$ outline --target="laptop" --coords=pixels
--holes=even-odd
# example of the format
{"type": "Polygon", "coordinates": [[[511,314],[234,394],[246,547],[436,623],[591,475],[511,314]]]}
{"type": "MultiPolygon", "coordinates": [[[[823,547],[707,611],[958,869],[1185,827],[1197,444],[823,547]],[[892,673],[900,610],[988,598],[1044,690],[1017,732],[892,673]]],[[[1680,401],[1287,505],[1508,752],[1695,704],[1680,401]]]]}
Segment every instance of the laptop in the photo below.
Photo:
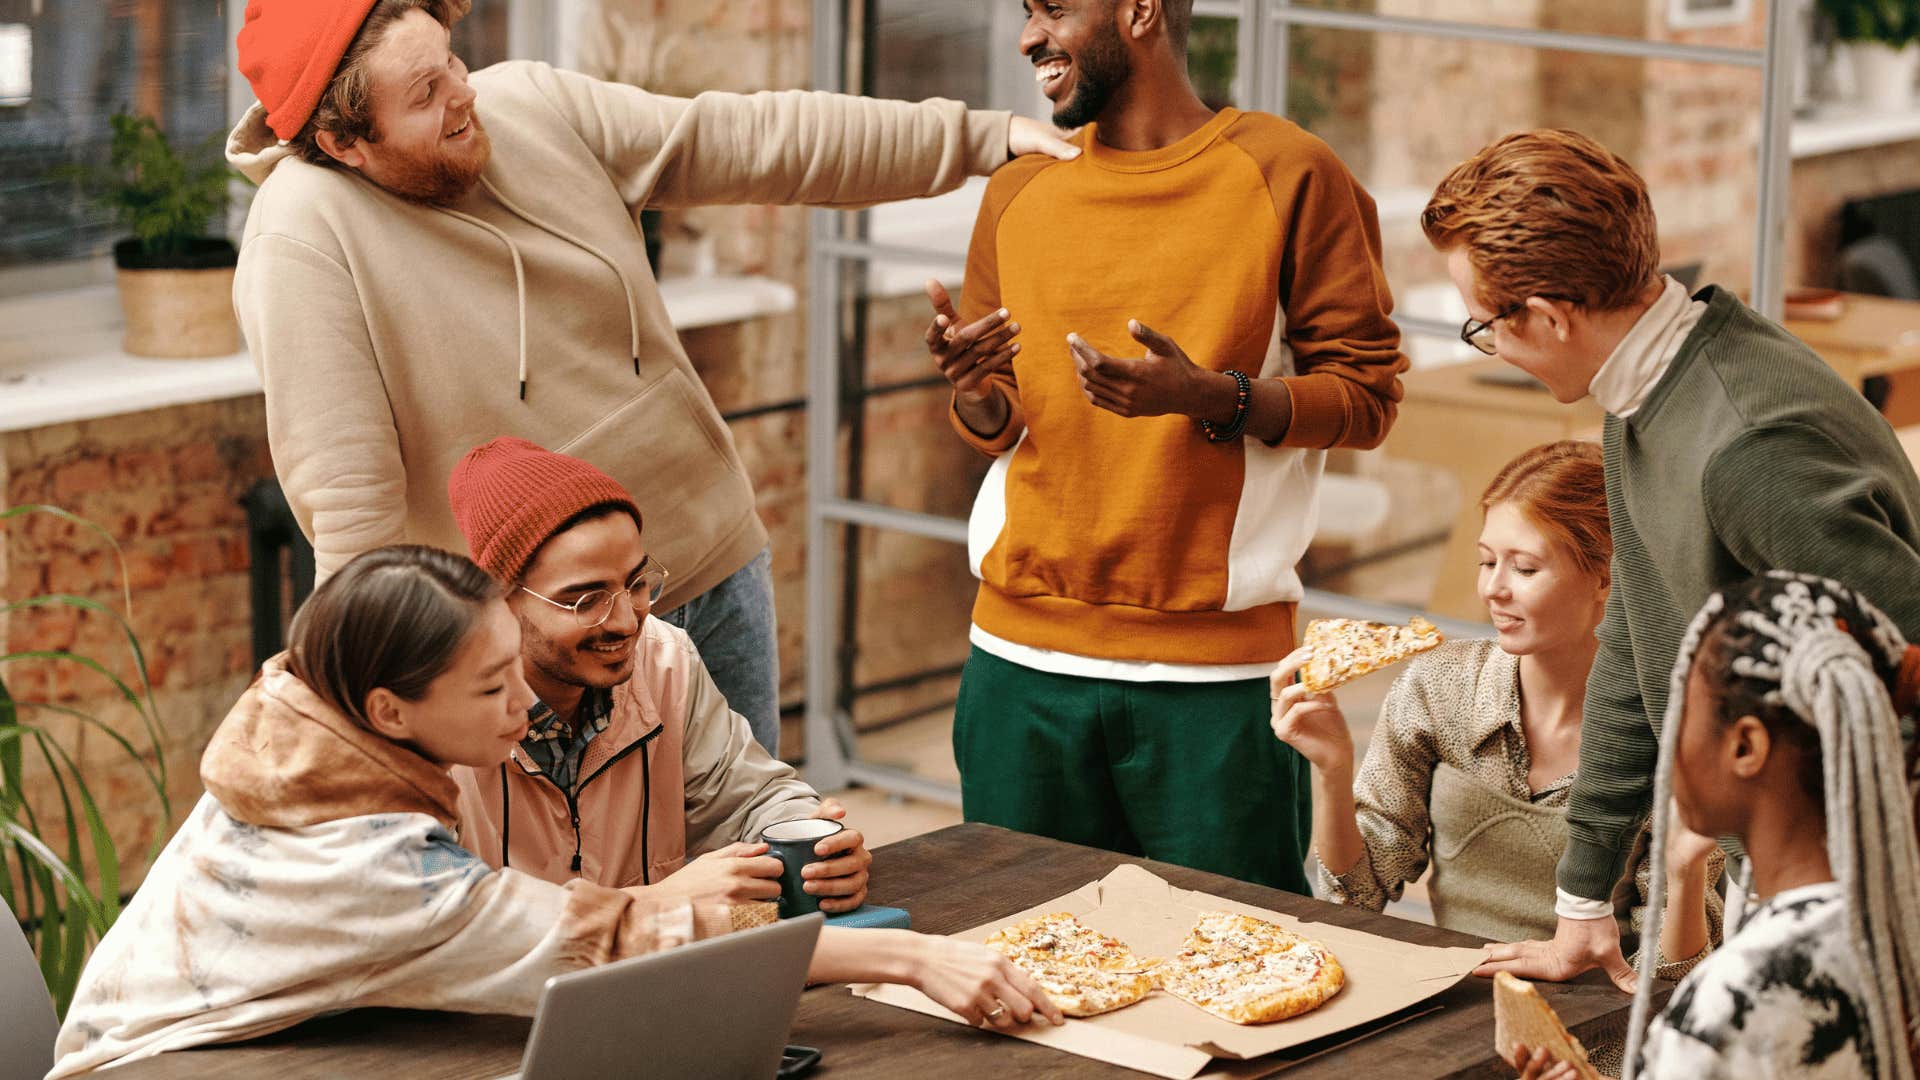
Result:
{"type": "Polygon", "coordinates": [[[500,1080],[573,1080],[584,1077],[707,1078],[714,1080],[772,1080],[778,1070],[824,917],[814,914],[550,978],[543,989],[519,1072],[500,1080]]]}

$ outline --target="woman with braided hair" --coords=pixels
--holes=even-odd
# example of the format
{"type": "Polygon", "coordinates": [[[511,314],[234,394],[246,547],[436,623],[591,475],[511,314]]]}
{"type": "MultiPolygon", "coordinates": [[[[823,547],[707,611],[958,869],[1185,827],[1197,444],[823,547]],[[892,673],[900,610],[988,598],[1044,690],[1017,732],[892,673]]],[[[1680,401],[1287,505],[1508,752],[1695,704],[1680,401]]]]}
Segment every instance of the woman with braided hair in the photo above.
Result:
{"type": "MultiPolygon", "coordinates": [[[[1690,627],[1675,667],[1655,778],[1655,808],[1673,798],[1681,823],[1698,833],[1738,836],[1751,856],[1748,885],[1754,905],[1734,935],[1680,984],[1663,1013],[1647,1026],[1652,978],[1643,958],[1629,1039],[1629,1078],[1871,1077],[1880,1080],[1915,1080],[1916,1058],[1912,1017],[1920,1004],[1920,851],[1901,765],[1902,745],[1894,701],[1908,699],[1919,654],[1882,612],[1844,587],[1820,578],[1777,572],[1712,596],[1690,627]]],[[[1513,1062],[1526,1078],[1573,1076],[1571,1068],[1521,1048],[1513,1062]]],[[[1656,933],[1665,881],[1655,859],[1648,933],[1656,933]]],[[[1653,846],[1665,844],[1665,814],[1655,814],[1653,846]]]]}

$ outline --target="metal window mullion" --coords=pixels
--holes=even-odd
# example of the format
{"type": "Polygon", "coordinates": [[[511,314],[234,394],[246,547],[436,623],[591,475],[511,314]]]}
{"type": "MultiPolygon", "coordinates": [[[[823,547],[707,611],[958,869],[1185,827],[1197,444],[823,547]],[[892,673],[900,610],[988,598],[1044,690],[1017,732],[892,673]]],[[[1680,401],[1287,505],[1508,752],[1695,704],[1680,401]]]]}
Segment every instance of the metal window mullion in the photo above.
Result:
{"type": "MultiPolygon", "coordinates": [[[[839,612],[838,574],[831,554],[835,525],[822,511],[839,496],[837,480],[840,369],[838,353],[839,331],[840,260],[829,250],[837,240],[838,224],[836,211],[809,211],[809,292],[807,304],[808,401],[806,470],[808,497],[806,570],[805,707],[804,725],[808,776],[818,790],[837,791],[847,786],[847,754],[842,745],[837,705],[840,697],[832,642],[836,640],[839,612]]],[[[812,55],[814,89],[838,92],[844,85],[844,0],[813,0],[812,55]]]]}
{"type": "Polygon", "coordinates": [[[1620,57],[1668,60],[1762,69],[1766,62],[1765,50],[1689,45],[1607,35],[1358,13],[1299,7],[1282,2],[1270,17],[1285,24],[1372,33],[1398,33],[1620,57]]]}
{"type": "Polygon", "coordinates": [[[1786,0],[1769,0],[1763,75],[1763,98],[1758,156],[1759,167],[1753,291],[1753,305],[1764,317],[1778,321],[1784,316],[1784,248],[1789,209],[1792,160],[1790,151],[1795,67],[1797,60],[1788,24],[1793,15],[1786,0]]]}

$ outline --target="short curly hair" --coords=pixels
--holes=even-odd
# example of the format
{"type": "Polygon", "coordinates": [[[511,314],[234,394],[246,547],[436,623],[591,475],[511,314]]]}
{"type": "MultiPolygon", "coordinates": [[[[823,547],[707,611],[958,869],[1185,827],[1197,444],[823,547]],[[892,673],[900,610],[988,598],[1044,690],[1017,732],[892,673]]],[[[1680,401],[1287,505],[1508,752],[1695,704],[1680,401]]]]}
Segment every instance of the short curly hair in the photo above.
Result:
{"type": "Polygon", "coordinates": [[[1657,275],[1660,258],[1656,221],[1646,184],[1632,166],[1597,142],[1572,130],[1540,130],[1507,135],[1456,167],[1441,182],[1422,214],[1421,225],[1432,246],[1445,253],[1463,247],[1474,270],[1481,303],[1494,310],[1507,310],[1534,296],[1566,300],[1597,311],[1615,310],[1630,304],[1657,275]]]}
{"type": "Polygon", "coordinates": [[[470,0],[377,0],[348,47],[311,115],[289,144],[309,163],[335,167],[339,163],[319,145],[318,133],[327,132],[344,142],[379,141],[373,117],[371,56],[395,21],[416,10],[423,11],[449,30],[470,8],[470,0]]]}

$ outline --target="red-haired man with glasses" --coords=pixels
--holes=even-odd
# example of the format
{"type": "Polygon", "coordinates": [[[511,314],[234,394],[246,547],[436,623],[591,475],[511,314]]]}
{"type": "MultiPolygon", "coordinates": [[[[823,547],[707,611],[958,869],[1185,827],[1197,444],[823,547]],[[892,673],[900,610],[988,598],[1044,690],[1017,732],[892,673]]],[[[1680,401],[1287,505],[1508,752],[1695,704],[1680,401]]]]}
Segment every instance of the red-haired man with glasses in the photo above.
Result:
{"type": "MultiPolygon", "coordinates": [[[[505,436],[470,451],[454,469],[448,487],[452,511],[476,562],[510,587],[508,603],[521,624],[524,675],[538,699],[529,711],[527,732],[507,762],[485,774],[458,767],[462,844],[496,867],[510,866],[557,883],[578,877],[612,887],[643,886],[700,901],[736,904],[777,898],[781,866],[756,839],[767,825],[796,818],[845,816],[755,742],[746,720],[727,706],[686,633],[648,614],[670,577],[643,542],[641,513],[626,489],[592,464],[505,436]]],[[[858,831],[848,828],[819,842],[820,861],[805,868],[806,887],[828,912],[850,911],[863,901],[871,858],[858,831]]]]}
{"type": "Polygon", "coordinates": [[[1504,971],[1558,981],[1599,966],[1623,989],[1633,985],[1611,899],[1643,820],[1666,809],[1650,805],[1658,726],[1671,714],[1670,679],[1688,621],[1713,592],[1778,568],[1827,576],[1869,594],[1911,638],[1920,633],[1920,484],[1885,419],[1811,350],[1719,286],[1694,292],[1658,270],[1660,255],[1651,196],[1632,166],[1588,137],[1567,130],[1537,130],[1506,136],[1458,166],[1440,184],[1421,217],[1426,237],[1441,254],[1471,317],[1461,336],[1477,348],[1537,377],[1563,403],[1591,397],[1606,410],[1603,449],[1613,545],[1611,587],[1583,703],[1579,766],[1569,798],[1569,841],[1558,868],[1555,940],[1493,945],[1479,975],[1504,971]]]}

